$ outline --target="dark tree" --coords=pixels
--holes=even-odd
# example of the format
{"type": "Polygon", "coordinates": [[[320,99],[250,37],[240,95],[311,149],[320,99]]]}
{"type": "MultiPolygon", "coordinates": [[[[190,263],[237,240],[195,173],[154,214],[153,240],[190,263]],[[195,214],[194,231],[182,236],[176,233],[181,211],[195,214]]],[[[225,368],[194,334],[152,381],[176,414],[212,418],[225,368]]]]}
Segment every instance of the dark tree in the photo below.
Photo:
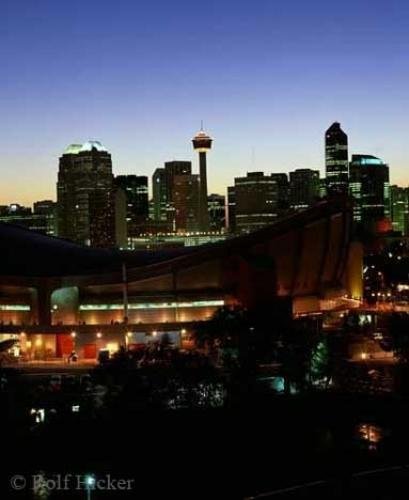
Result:
{"type": "Polygon", "coordinates": [[[409,395],[409,315],[406,313],[395,313],[391,315],[389,325],[389,332],[391,344],[398,363],[396,367],[396,386],[398,392],[405,395],[409,395]]]}

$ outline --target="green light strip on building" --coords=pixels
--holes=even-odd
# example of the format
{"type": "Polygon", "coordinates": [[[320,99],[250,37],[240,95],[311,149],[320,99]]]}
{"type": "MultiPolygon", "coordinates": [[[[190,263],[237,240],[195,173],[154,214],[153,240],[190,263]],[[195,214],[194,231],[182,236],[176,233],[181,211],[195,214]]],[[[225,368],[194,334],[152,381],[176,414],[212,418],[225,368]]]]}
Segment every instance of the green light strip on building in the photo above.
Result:
{"type": "MultiPolygon", "coordinates": [[[[181,302],[157,303],[147,303],[129,304],[128,308],[132,310],[166,309],[185,308],[215,307],[219,307],[224,305],[224,300],[205,300],[203,301],[181,302]]],[[[117,310],[124,310],[124,304],[83,304],[78,308],[82,311],[94,311],[117,310]]]]}
{"type": "Polygon", "coordinates": [[[0,311],[30,311],[31,309],[29,305],[0,305],[0,311]]]}

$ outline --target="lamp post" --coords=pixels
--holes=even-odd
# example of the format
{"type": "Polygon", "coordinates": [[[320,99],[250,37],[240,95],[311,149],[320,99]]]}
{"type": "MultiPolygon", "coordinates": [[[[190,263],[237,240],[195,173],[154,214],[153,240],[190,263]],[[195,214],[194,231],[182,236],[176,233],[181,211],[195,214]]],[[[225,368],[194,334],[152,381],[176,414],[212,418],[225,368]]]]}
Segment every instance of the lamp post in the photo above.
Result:
{"type": "Polygon", "coordinates": [[[87,500],[91,500],[91,491],[94,489],[95,485],[95,477],[92,475],[90,474],[85,476],[85,483],[87,495],[87,500]]]}

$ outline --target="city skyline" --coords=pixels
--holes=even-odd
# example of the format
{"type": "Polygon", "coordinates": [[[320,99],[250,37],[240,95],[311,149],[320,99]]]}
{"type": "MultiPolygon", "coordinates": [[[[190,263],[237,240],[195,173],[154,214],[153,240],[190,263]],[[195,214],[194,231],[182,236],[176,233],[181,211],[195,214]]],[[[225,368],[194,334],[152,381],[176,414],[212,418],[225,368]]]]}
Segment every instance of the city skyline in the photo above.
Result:
{"type": "Polygon", "coordinates": [[[104,143],[112,155],[114,174],[151,175],[156,168],[173,159],[192,160],[194,172],[199,170],[189,141],[204,119],[204,128],[216,139],[208,167],[209,192],[224,193],[235,176],[245,175],[247,171],[286,172],[299,168],[324,169],[324,132],[333,121],[340,121],[350,140],[349,153],[376,155],[391,166],[391,184],[408,185],[406,140],[408,101],[406,93],[409,68],[407,58],[409,5],[400,0],[392,3],[373,1],[369,10],[366,2],[345,0],[341,12],[320,0],[307,4],[298,0],[279,6],[262,0],[250,12],[246,1],[207,2],[200,14],[183,0],[171,5],[165,2],[139,6],[126,0],[113,12],[108,2],[71,2],[69,10],[48,0],[36,5],[30,2],[5,0],[5,14],[0,22],[2,85],[0,138],[2,183],[0,198],[2,204],[14,202],[29,204],[38,199],[55,198],[56,164],[67,144],[95,139],[104,143]]]}
{"type": "Polygon", "coordinates": [[[158,498],[231,499],[399,499],[409,483],[409,174],[409,0],[209,0],[198,2],[190,0],[0,0],[0,398],[5,462],[0,479],[0,498],[158,498]],[[232,421],[246,422],[239,434],[232,421]]]}
{"type": "MultiPolygon", "coordinates": [[[[314,165],[299,165],[289,166],[280,170],[272,168],[267,165],[262,168],[257,168],[257,163],[255,159],[255,151],[253,147],[251,154],[251,161],[248,167],[243,170],[232,172],[232,177],[226,180],[226,184],[216,183],[213,171],[212,173],[213,157],[214,150],[209,164],[208,175],[210,170],[209,194],[212,193],[226,195],[228,186],[234,183],[234,179],[245,175],[250,172],[262,172],[268,175],[284,173],[288,175],[293,171],[304,168],[312,170],[318,170],[321,178],[325,178],[325,150],[321,152],[322,159],[321,165],[314,168],[314,165]]],[[[129,175],[148,176],[149,198],[152,199],[152,176],[156,168],[162,167],[166,162],[179,161],[187,161],[192,163],[192,169],[193,173],[199,173],[199,162],[194,153],[188,151],[184,157],[177,157],[170,159],[164,159],[162,163],[156,166],[151,170],[142,171],[133,169],[125,170],[115,167],[115,160],[114,155],[104,141],[98,141],[109,151],[113,158],[113,172],[114,176],[129,175]]],[[[0,192],[0,205],[9,205],[14,203],[18,203],[24,206],[32,206],[36,201],[44,199],[56,201],[56,192],[54,178],[47,187],[41,192],[45,193],[43,196],[39,195],[29,194],[25,199],[24,194],[20,196],[9,191],[5,196],[0,192]]],[[[386,158],[380,157],[390,166],[391,180],[390,184],[405,187],[409,187],[409,177],[404,170],[403,176],[399,177],[386,158]]],[[[58,159],[71,144],[79,144],[93,142],[95,139],[88,139],[84,141],[78,141],[67,144],[57,157],[57,166],[58,164],[58,159]]],[[[353,154],[368,154],[366,153],[357,153],[349,147],[349,163],[353,154]]],[[[57,178],[58,169],[56,165],[55,170],[55,177],[57,178]]],[[[323,139],[323,150],[325,143],[323,139]]]]}

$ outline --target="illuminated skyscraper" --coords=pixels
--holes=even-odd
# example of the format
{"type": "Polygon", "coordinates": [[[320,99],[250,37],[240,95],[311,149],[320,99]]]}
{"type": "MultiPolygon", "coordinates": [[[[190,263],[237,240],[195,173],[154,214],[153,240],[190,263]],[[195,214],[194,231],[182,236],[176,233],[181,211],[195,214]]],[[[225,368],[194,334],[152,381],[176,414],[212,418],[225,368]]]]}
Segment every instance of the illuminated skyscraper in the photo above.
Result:
{"type": "Polygon", "coordinates": [[[404,236],[409,236],[409,188],[400,187],[395,185],[391,186],[391,187],[391,212],[392,224],[394,231],[398,231],[404,236]]]}
{"type": "Polygon", "coordinates": [[[340,123],[334,122],[326,132],[325,135],[325,159],[326,169],[327,191],[327,195],[330,196],[334,194],[347,194],[348,190],[348,137],[345,132],[341,129],[340,123]]]}
{"type": "Polygon", "coordinates": [[[384,219],[390,217],[390,197],[389,174],[389,166],[380,159],[370,155],[354,154],[350,166],[350,178],[349,185],[350,193],[354,200],[354,220],[363,227],[365,231],[370,232],[376,231],[376,225],[384,219]]]}
{"type": "Polygon", "coordinates": [[[207,232],[209,228],[208,200],[207,187],[207,152],[212,148],[212,140],[202,129],[192,140],[194,150],[198,151],[199,155],[199,171],[200,181],[199,204],[199,227],[201,232],[207,232]]]}
{"type": "Polygon", "coordinates": [[[57,194],[58,232],[59,236],[86,245],[101,247],[110,247],[115,245],[115,233],[113,179],[111,155],[99,141],[89,141],[82,145],[76,144],[70,145],[60,159],[57,186],[57,194]]]}

